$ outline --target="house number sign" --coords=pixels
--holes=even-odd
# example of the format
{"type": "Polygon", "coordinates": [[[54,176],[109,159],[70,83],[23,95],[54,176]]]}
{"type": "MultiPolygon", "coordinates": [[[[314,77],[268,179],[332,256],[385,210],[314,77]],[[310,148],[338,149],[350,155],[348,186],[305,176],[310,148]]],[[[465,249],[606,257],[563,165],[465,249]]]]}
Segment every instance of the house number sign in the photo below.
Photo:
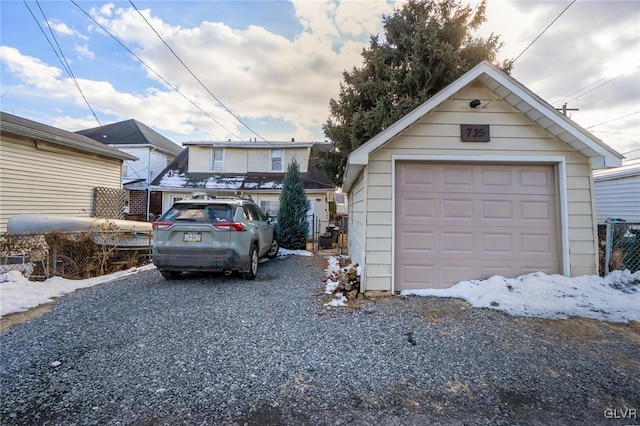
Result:
{"type": "Polygon", "coordinates": [[[462,124],[460,125],[461,133],[461,138],[462,142],[489,142],[490,138],[489,125],[462,124]]]}

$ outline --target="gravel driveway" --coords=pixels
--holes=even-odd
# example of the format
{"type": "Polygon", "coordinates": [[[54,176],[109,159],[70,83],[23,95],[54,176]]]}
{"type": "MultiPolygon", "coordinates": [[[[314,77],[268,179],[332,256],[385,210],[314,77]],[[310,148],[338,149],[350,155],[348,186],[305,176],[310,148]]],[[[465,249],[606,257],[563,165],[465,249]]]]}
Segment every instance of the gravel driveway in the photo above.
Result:
{"type": "Polygon", "coordinates": [[[370,298],[350,308],[327,308],[322,281],[324,258],[290,256],[261,264],[256,282],[233,277],[194,277],[179,281],[166,281],[154,270],[64,296],[43,316],[12,327],[0,335],[2,424],[123,425],[221,424],[226,425],[333,425],[516,424],[531,425],[638,424],[640,407],[640,324],[606,324],[581,318],[562,321],[514,318],[497,311],[471,308],[461,301],[432,298],[370,298]]]}

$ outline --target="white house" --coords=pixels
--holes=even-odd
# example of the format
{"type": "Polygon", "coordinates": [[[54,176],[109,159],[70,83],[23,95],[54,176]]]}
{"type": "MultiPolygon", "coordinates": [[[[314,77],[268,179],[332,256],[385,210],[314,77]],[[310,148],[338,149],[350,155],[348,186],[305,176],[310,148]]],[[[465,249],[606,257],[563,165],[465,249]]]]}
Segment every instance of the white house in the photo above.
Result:
{"type": "Polygon", "coordinates": [[[128,204],[127,219],[146,220],[151,215],[159,215],[161,208],[161,194],[148,191],[149,184],[183,149],[182,147],[137,120],[132,119],[75,132],[104,144],[109,145],[137,157],[137,160],[126,160],[123,166],[122,181],[123,185],[128,191],[128,204]]]}
{"type": "Polygon", "coordinates": [[[351,153],[345,171],[343,191],[348,193],[349,254],[362,268],[361,291],[399,291],[407,289],[448,287],[461,280],[479,279],[494,275],[512,277],[536,271],[572,276],[597,273],[597,239],[592,174],[593,169],[620,166],[622,156],[572,121],[511,77],[488,62],[482,62],[441,91],[351,153]]]}
{"type": "Polygon", "coordinates": [[[640,159],[625,161],[621,167],[605,170],[598,170],[593,172],[594,180],[594,189],[596,205],[596,214],[598,222],[603,222],[610,218],[615,219],[622,219],[628,222],[636,222],[640,223],[640,159]]]}

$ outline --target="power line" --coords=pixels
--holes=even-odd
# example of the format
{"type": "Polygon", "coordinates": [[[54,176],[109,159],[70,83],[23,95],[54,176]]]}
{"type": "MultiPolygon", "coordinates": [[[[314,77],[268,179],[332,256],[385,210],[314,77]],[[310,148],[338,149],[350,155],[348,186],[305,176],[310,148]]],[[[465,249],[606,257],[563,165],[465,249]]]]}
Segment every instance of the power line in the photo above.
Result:
{"type": "Polygon", "coordinates": [[[604,124],[608,124],[608,123],[626,118],[633,115],[638,114],[640,113],[640,110],[629,114],[612,119],[587,127],[586,128],[587,130],[592,128],[597,127],[604,124]]]}
{"type": "Polygon", "coordinates": [[[241,138],[218,121],[207,112],[181,92],[178,88],[173,85],[146,63],[123,43],[81,7],[77,4],[75,0],[70,0],[73,4],[119,44],[141,63],[165,83],[170,88],[180,95],[200,111],[217,124],[239,140],[241,140],[241,138]]]}
{"type": "Polygon", "coordinates": [[[533,45],[551,26],[566,12],[566,10],[576,2],[576,0],[574,0],[547,26],[523,51],[512,61],[512,65],[513,64],[533,45]]]}
{"type": "Polygon", "coordinates": [[[558,102],[568,99],[584,90],[589,88],[601,82],[603,83],[585,92],[574,98],[576,100],[587,94],[592,92],[613,81],[632,72],[632,71],[640,69],[640,65],[638,65],[633,68],[628,69],[616,76],[611,78],[603,77],[596,81],[578,90],[573,92],[557,101],[558,102]]]}
{"type": "Polygon", "coordinates": [[[35,1],[49,29],[52,38],[59,50],[57,50],[38,21],[35,15],[25,0],[23,2],[41,31],[65,70],[80,93],[84,101],[99,125],[103,125],[102,124],[93,108],[91,106],[76,78],[63,52],[61,47],[56,38],[48,20],[38,0],[35,1]]]}
{"type": "MultiPolygon", "coordinates": [[[[629,71],[626,71],[622,73],[595,87],[588,91],[581,94],[577,97],[574,99],[578,99],[581,97],[598,89],[607,84],[612,82],[621,77],[625,75],[629,71]]],[[[639,66],[635,68],[640,68],[640,66],[639,66]]]]}
{"type": "Polygon", "coordinates": [[[153,31],[162,42],[191,75],[205,90],[209,94],[231,115],[241,124],[255,135],[261,139],[266,142],[266,139],[264,138],[256,132],[245,123],[234,113],[217,97],[209,90],[206,86],[192,71],[176,53],[156,30],[152,25],[146,18],[139,10],[135,5],[132,0],[129,0],[129,2],[136,11],[153,31]]]}

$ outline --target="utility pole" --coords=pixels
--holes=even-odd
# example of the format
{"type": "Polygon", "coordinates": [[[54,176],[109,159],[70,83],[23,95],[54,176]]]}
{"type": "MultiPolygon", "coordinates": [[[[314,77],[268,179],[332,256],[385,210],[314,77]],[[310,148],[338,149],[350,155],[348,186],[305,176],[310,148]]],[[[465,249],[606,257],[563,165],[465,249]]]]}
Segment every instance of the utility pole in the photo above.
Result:
{"type": "Polygon", "coordinates": [[[567,116],[567,111],[579,111],[579,109],[575,108],[567,108],[567,103],[565,102],[561,108],[556,108],[556,110],[562,111],[563,115],[567,116]]]}

